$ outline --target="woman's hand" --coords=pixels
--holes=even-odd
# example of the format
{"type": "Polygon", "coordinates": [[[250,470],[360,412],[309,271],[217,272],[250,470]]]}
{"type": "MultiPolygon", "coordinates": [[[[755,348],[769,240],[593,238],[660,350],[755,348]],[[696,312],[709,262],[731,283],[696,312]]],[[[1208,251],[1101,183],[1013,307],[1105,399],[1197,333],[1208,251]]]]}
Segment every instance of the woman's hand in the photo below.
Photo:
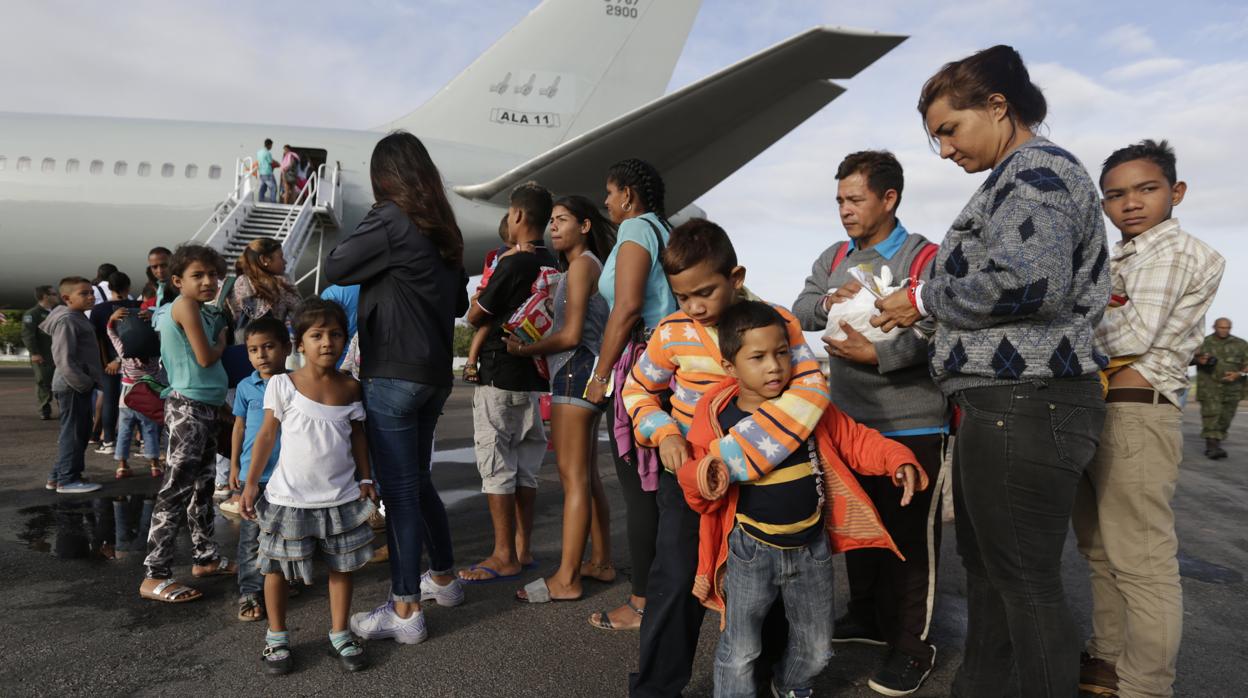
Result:
{"type": "Polygon", "coordinates": [[[893,475],[894,485],[904,488],[900,504],[904,507],[909,505],[916,490],[918,479],[917,470],[915,466],[911,464],[904,464],[893,475]]]}
{"type": "Polygon", "coordinates": [[[921,317],[917,309],[911,302],[906,288],[902,288],[881,299],[875,300],[875,307],[881,312],[870,319],[870,324],[887,332],[899,327],[909,327],[915,324],[921,317]]]}
{"type": "Polygon", "coordinates": [[[608,385],[596,379],[596,374],[592,374],[585,392],[585,399],[594,404],[600,404],[607,400],[606,391],[608,385]]]}

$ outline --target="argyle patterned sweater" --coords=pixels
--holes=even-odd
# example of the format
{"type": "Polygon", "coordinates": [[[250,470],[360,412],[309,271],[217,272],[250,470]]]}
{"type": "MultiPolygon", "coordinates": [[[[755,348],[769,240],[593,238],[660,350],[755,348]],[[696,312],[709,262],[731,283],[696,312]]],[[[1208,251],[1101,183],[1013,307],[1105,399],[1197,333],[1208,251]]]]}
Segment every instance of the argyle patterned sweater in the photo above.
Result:
{"type": "Polygon", "coordinates": [[[1073,155],[1044,138],[1036,137],[1018,148],[993,170],[948,230],[937,257],[934,276],[922,288],[923,306],[938,322],[928,353],[933,377],[947,395],[966,388],[1092,376],[1107,362],[1093,350],[1093,332],[1109,301],[1108,247],[1097,190],[1083,166],[1073,155]]]}

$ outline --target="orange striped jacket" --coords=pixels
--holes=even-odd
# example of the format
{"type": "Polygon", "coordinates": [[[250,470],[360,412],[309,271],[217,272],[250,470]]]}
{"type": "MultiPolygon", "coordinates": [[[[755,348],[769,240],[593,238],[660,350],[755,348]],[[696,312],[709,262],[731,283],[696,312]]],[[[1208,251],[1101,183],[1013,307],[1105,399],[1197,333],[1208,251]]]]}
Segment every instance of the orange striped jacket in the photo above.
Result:
{"type": "MultiPolygon", "coordinates": [[[[696,405],[703,394],[726,377],[721,361],[716,328],[699,324],[681,310],[661,321],[631,372],[622,392],[623,401],[634,426],[634,435],[639,446],[656,447],[668,436],[687,434],[692,423],[696,405]],[[664,411],[660,398],[668,389],[672,390],[670,414],[664,411]]],[[[807,345],[799,323],[789,311],[773,305],[786,321],[793,371],[788,389],[779,396],[763,404],[755,413],[710,445],[710,452],[725,463],[734,482],[757,480],[764,476],[806,441],[830,402],[826,379],[813,352],[807,345]]]]}
{"type": "MultiPolygon", "coordinates": [[[[822,473],[824,505],[824,525],[832,553],[871,547],[885,548],[904,560],[871,500],[851,471],[867,475],[893,475],[903,464],[917,464],[917,459],[910,449],[853,420],[831,404],[821,418],[814,432],[822,473]]],[[[724,580],[728,558],[728,536],[734,527],[739,486],[731,486],[723,497],[713,500],[704,498],[708,468],[715,458],[708,453],[707,446],[724,435],[717,416],[739,391],[736,380],[728,379],[711,389],[697,406],[695,422],[688,435],[693,455],[680,469],[677,476],[689,506],[700,514],[698,563],[692,592],[704,605],[721,613],[721,631],[724,626],[724,580]]],[[[924,490],[930,485],[923,468],[916,468],[919,478],[916,489],[924,490]]]]}

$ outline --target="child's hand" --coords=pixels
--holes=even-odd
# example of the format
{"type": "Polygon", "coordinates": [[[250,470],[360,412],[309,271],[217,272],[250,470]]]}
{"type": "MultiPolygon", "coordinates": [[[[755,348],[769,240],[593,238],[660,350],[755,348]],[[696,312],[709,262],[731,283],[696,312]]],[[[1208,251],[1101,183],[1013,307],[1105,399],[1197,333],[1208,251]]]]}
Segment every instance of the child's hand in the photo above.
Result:
{"type": "Polygon", "coordinates": [[[659,454],[663,467],[671,473],[675,474],[688,458],[688,445],[686,439],[679,435],[672,435],[667,437],[660,443],[659,454]]]}
{"type": "Polygon", "coordinates": [[[707,486],[706,498],[713,501],[721,498],[726,494],[729,484],[729,474],[723,461],[716,459],[712,459],[708,465],[706,474],[707,486]]]}
{"type": "Polygon", "coordinates": [[[893,477],[895,486],[903,487],[903,492],[900,504],[904,507],[910,504],[917,486],[918,477],[916,467],[911,464],[906,464],[898,468],[893,477]]]}
{"type": "Polygon", "coordinates": [[[108,324],[111,325],[115,323],[119,320],[127,316],[128,312],[127,308],[122,307],[116,309],[111,315],[108,320],[108,324]]]}
{"type": "Polygon", "coordinates": [[[239,481],[238,477],[240,473],[239,469],[231,467],[229,477],[229,486],[231,490],[236,492],[243,489],[243,484],[239,481]]]}
{"type": "Polygon", "coordinates": [[[252,484],[248,483],[243,489],[240,508],[240,512],[243,517],[248,520],[254,520],[257,518],[255,510],[255,503],[259,495],[259,488],[257,484],[252,484]]]}
{"type": "Polygon", "coordinates": [[[360,490],[360,499],[362,500],[367,499],[373,501],[374,503],[379,499],[374,486],[371,482],[361,482],[359,486],[360,490]]]}

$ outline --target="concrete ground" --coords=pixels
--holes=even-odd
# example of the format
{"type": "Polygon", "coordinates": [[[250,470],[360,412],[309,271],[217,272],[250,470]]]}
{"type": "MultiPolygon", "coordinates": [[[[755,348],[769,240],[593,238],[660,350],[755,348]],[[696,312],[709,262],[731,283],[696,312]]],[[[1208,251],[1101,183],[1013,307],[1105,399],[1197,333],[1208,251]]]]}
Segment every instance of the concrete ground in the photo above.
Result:
{"type": "MultiPolygon", "coordinates": [[[[612,504],[614,558],[624,574],[612,585],[585,583],[585,598],[577,602],[532,607],[513,601],[513,592],[536,571],[518,581],[468,587],[468,602],[456,609],[429,609],[430,640],[414,648],[381,641],[367,646],[375,667],[359,675],[345,675],[325,653],[329,621],[325,587],[319,584],[291,602],[290,617],[297,667],[294,674],[272,680],[259,672],[263,625],[236,622],[236,585],[225,577],[197,584],[206,598],[187,605],[165,605],[139,599],[142,550],[106,561],[91,554],[93,521],[109,519],[112,511],[136,518],[157,484],[146,476],[115,483],[110,457],[88,454],[88,474],[106,486],[95,496],[72,497],[44,491],[43,485],[55,447],[57,423],[38,421],[27,368],[0,368],[0,588],[4,589],[0,637],[0,695],[233,695],[258,692],[289,695],[596,696],[624,695],[627,672],[636,666],[637,634],[596,630],[585,622],[592,611],[614,607],[626,597],[628,565],[622,500],[608,457],[599,464],[612,504]]],[[[1226,461],[1209,461],[1201,455],[1198,412],[1187,409],[1185,462],[1176,500],[1185,598],[1185,633],[1175,693],[1181,696],[1245,696],[1248,610],[1244,579],[1248,566],[1248,538],[1244,534],[1244,504],[1248,499],[1247,417],[1240,416],[1226,461]]],[[[458,564],[471,564],[488,554],[493,539],[472,456],[470,389],[457,388],[440,425],[434,478],[450,510],[458,564]]],[[[918,696],[945,696],[960,657],[965,625],[964,583],[951,524],[946,526],[933,639],[940,647],[936,669],[918,696]]],[[[815,687],[820,695],[874,696],[865,684],[882,656],[878,648],[843,646],[815,687]]],[[[553,463],[543,467],[534,549],[543,571],[557,564],[561,497],[553,463]]],[[[1086,633],[1090,603],[1085,565],[1074,549],[1071,536],[1064,560],[1070,602],[1086,633]]],[[[709,695],[717,619],[709,613],[688,696],[709,695]]],[[[384,599],[388,590],[387,566],[374,564],[356,575],[355,607],[366,610],[384,599]]],[[[236,523],[218,516],[216,536],[230,555],[236,540],[236,523]]],[[[838,611],[843,610],[846,588],[842,562],[837,562],[838,611]]],[[[176,573],[189,578],[185,540],[176,573]]]]}

